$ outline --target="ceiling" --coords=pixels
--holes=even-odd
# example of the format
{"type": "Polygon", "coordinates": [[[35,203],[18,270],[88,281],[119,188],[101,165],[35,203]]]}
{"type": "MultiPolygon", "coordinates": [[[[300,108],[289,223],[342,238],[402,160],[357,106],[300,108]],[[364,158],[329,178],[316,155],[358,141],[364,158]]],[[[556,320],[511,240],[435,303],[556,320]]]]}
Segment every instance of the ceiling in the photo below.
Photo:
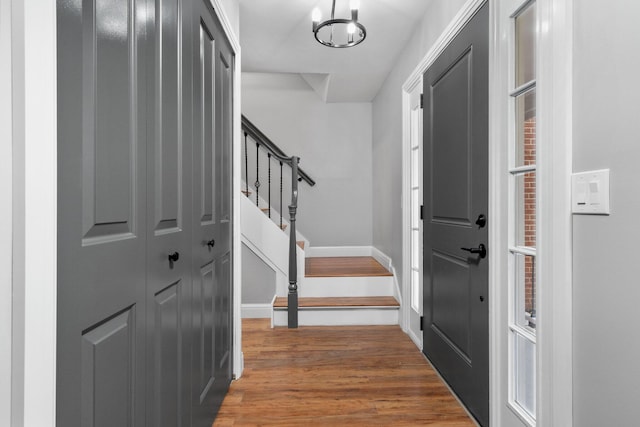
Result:
{"type": "MultiPolygon", "coordinates": [[[[332,0],[240,0],[240,40],[242,48],[242,72],[299,73],[325,102],[371,102],[376,95],[414,29],[425,13],[432,0],[362,0],[358,20],[367,28],[367,38],[363,43],[355,47],[344,49],[335,49],[322,46],[314,39],[311,27],[311,11],[316,7],[321,8],[323,20],[329,17],[332,0]]],[[[350,17],[349,0],[336,0],[336,17],[350,17]]]]}

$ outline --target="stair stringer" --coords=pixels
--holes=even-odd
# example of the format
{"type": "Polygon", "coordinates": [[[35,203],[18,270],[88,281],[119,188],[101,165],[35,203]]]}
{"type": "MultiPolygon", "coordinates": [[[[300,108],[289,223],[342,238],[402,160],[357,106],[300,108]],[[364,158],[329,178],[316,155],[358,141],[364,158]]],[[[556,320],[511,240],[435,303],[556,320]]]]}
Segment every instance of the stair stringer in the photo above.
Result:
{"type": "MultiPolygon", "coordinates": [[[[249,190],[252,194],[248,197],[243,197],[249,200],[251,204],[263,213],[268,219],[268,212],[262,211],[262,209],[268,207],[268,201],[261,196],[258,196],[258,207],[255,203],[255,188],[249,184],[249,190]]],[[[290,224],[287,218],[288,213],[288,207],[283,205],[283,210],[287,211],[283,213],[282,223],[285,228],[284,232],[289,236],[290,224]]],[[[310,246],[310,242],[299,229],[297,226],[296,231],[296,241],[305,241],[304,245],[306,249],[310,246]]],[[[272,205],[271,210],[272,217],[270,220],[279,227],[279,217],[280,213],[272,205]]],[[[244,180],[242,180],[242,188],[245,188],[244,180]]]]}
{"type": "MultiPolygon", "coordinates": [[[[248,246],[258,257],[276,272],[276,296],[286,296],[288,291],[289,235],[283,231],[246,197],[241,197],[241,232],[242,242],[248,246]]],[[[304,278],[305,272],[305,251],[296,244],[298,285],[300,286],[304,278]]]]}

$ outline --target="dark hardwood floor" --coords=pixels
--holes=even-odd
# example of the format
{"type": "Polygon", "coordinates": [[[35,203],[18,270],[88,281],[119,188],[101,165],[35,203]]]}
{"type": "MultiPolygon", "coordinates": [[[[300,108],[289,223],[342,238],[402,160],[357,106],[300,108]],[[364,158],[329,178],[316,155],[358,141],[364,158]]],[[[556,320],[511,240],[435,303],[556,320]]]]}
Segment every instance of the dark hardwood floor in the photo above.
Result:
{"type": "Polygon", "coordinates": [[[243,378],[233,382],[213,426],[254,426],[263,425],[296,426],[320,425],[331,426],[371,426],[375,425],[396,426],[471,426],[475,425],[407,336],[396,326],[318,327],[303,327],[293,330],[282,328],[271,329],[269,319],[243,319],[243,345],[245,368],[243,378]]]}

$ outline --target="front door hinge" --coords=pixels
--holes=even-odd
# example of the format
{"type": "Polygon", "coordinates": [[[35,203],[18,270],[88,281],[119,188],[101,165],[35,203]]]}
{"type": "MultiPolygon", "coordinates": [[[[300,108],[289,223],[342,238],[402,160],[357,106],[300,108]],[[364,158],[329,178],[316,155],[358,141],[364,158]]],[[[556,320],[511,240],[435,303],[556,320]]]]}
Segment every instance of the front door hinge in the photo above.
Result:
{"type": "Polygon", "coordinates": [[[420,316],[420,331],[423,331],[424,329],[424,316],[420,316]]]}
{"type": "Polygon", "coordinates": [[[423,220],[424,218],[424,205],[421,205],[420,208],[420,220],[423,220]]]}
{"type": "Polygon", "coordinates": [[[420,108],[423,109],[424,107],[424,94],[420,94],[420,108]]]}

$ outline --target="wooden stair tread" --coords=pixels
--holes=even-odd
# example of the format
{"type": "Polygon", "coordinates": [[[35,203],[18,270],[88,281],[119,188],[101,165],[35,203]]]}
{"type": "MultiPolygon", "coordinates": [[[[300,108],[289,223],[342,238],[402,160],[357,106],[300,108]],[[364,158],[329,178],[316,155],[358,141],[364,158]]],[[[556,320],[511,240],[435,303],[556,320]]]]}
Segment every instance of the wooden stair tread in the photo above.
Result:
{"type": "Polygon", "coordinates": [[[305,242],[303,241],[297,241],[297,245],[302,249],[304,250],[305,246],[305,242]]]}
{"type": "MultiPolygon", "coordinates": [[[[299,308],[326,308],[337,307],[341,308],[350,307],[385,307],[396,308],[400,305],[393,296],[374,296],[372,297],[301,297],[298,302],[299,308]]],[[[273,306],[275,308],[287,308],[288,304],[287,297],[277,297],[273,306]]]]}
{"type": "Polygon", "coordinates": [[[374,258],[369,256],[362,257],[317,257],[305,259],[305,277],[359,277],[382,276],[392,276],[392,274],[374,258]]]}
{"type": "Polygon", "coordinates": [[[262,207],[264,208],[260,208],[263,212],[268,213],[270,210],[270,208],[266,207],[262,207]]]}
{"type": "Polygon", "coordinates": [[[240,191],[248,197],[253,193],[250,191],[242,190],[240,191]]]}

